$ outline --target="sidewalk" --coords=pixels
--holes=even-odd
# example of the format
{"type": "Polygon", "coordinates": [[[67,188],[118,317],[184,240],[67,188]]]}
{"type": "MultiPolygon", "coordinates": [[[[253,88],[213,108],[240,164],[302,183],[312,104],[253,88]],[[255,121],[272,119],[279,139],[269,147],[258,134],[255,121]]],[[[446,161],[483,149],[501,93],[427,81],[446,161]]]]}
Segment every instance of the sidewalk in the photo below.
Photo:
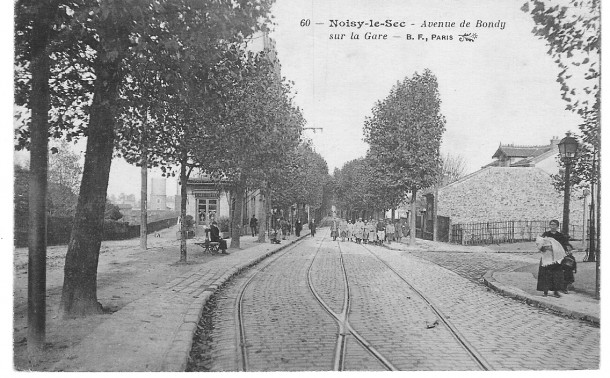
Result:
{"type": "MultiPolygon", "coordinates": [[[[548,297],[543,297],[541,292],[536,290],[539,262],[527,265],[512,272],[498,272],[490,271],[485,275],[484,280],[486,285],[508,296],[534,304],[540,307],[548,308],[566,315],[600,324],[600,301],[595,299],[596,287],[596,266],[595,262],[583,262],[586,253],[578,249],[581,245],[575,242],[576,249],[573,254],[577,262],[577,273],[575,277],[574,288],[567,294],[561,293],[562,297],[558,298],[553,297],[551,292],[548,297]]],[[[517,254],[536,250],[535,242],[523,242],[525,243],[502,244],[487,247],[501,253],[512,253],[517,254]]],[[[539,255],[535,253],[535,259],[539,260],[539,255]]]]}
{"type": "Polygon", "coordinates": [[[243,239],[252,239],[247,242],[248,248],[237,250],[229,250],[229,254],[202,264],[196,265],[178,277],[125,306],[99,325],[77,345],[66,351],[62,360],[54,365],[53,371],[85,371],[124,372],[147,371],[185,371],[192,342],[192,339],[204,306],[215,290],[225,283],[228,279],[242,270],[283,249],[309,235],[308,231],[304,230],[299,238],[291,236],[280,244],[256,244],[253,237],[248,236],[243,239]]]}
{"type": "MultiPolygon", "coordinates": [[[[596,299],[586,291],[583,291],[582,286],[578,281],[575,282],[575,288],[567,294],[561,293],[561,298],[555,298],[550,292],[548,297],[543,297],[541,292],[536,291],[538,264],[534,265],[529,265],[513,272],[498,272],[490,271],[484,277],[484,281],[486,285],[507,296],[534,304],[540,307],[548,308],[568,316],[590,321],[596,324],[600,325],[600,301],[596,299]]],[[[577,278],[588,276],[595,276],[595,263],[579,263],[577,278]]]]}
{"type": "Polygon", "coordinates": [[[552,297],[552,293],[547,297],[543,297],[541,292],[536,291],[539,255],[534,252],[536,248],[534,242],[497,245],[479,246],[464,246],[418,239],[413,247],[406,245],[404,238],[402,243],[393,243],[385,246],[389,248],[404,251],[422,251],[437,252],[502,254],[503,259],[508,255],[514,256],[514,260],[523,263],[521,267],[509,272],[489,270],[483,278],[485,285],[509,297],[515,298],[537,306],[550,309],[566,315],[600,324],[600,301],[595,298],[595,263],[583,262],[584,252],[575,252],[574,255],[577,261],[577,268],[576,281],[573,289],[567,294],[561,293],[561,298],[552,297]]]}

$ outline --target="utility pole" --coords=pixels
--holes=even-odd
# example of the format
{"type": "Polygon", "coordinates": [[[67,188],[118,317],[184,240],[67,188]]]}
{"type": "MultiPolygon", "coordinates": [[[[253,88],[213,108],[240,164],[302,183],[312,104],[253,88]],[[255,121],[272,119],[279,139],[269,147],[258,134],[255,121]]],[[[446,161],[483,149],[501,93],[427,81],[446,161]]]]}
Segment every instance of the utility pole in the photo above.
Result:
{"type": "Polygon", "coordinates": [[[28,4],[27,8],[34,11],[30,42],[31,56],[31,84],[32,94],[31,98],[30,155],[29,200],[28,274],[28,287],[27,350],[31,363],[37,363],[42,358],[46,336],[46,273],[47,233],[48,145],[48,121],[50,105],[49,85],[50,69],[48,46],[50,42],[51,22],[56,10],[50,1],[41,1],[35,6],[28,4]]]}
{"type": "Polygon", "coordinates": [[[571,136],[570,132],[568,132],[565,137],[559,142],[558,146],[561,157],[565,163],[564,186],[564,201],[563,212],[562,233],[567,236],[569,233],[569,216],[570,194],[570,173],[572,161],[575,158],[578,151],[578,143],[576,139],[571,136]]]}
{"type": "Polygon", "coordinates": [[[583,250],[587,248],[587,210],[588,206],[587,205],[587,199],[590,193],[588,189],[584,189],[583,192],[583,212],[582,241],[582,248],[583,250]]]}
{"type": "Polygon", "coordinates": [[[141,190],[140,213],[140,250],[147,250],[147,180],[147,167],[148,165],[147,152],[145,147],[142,153],[141,172],[141,190]]]}

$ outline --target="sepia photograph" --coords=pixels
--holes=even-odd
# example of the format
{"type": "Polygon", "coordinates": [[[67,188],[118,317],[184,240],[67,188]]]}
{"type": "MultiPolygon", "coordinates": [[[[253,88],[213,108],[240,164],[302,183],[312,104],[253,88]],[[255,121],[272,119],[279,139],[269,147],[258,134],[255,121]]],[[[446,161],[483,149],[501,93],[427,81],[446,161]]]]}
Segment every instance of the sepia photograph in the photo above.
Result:
{"type": "Polygon", "coordinates": [[[2,238],[6,245],[6,305],[6,372],[233,372],[372,373],[395,371],[459,374],[474,371],[600,375],[606,367],[602,360],[600,251],[602,243],[601,34],[601,0],[17,0],[5,7],[7,85],[12,85],[12,106],[5,100],[13,126],[6,138],[5,177],[13,177],[5,196],[13,199],[13,213],[5,216],[2,238]]]}

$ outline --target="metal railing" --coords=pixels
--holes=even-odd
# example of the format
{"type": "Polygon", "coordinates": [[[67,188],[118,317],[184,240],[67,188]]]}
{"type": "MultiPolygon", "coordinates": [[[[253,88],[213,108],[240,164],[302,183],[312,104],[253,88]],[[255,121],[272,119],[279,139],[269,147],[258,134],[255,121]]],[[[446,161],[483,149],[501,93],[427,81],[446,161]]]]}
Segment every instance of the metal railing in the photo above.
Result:
{"type": "MultiPolygon", "coordinates": [[[[550,229],[548,220],[542,221],[513,221],[460,223],[451,225],[450,236],[450,242],[465,245],[494,244],[503,243],[511,243],[529,241],[533,241],[544,232],[550,229]]],[[[583,235],[583,224],[574,224],[569,226],[569,235],[572,240],[581,240],[587,235],[583,235]]]]}

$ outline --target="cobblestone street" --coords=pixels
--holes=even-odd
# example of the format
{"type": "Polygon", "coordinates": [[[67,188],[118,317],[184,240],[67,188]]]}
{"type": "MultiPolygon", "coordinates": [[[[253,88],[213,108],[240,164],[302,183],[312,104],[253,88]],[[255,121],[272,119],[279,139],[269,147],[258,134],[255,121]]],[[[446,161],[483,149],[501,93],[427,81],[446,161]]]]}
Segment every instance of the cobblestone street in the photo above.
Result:
{"type": "Polygon", "coordinates": [[[416,251],[412,255],[432,262],[451,270],[464,277],[476,282],[480,282],[485,273],[491,270],[496,271],[513,271],[529,264],[537,264],[539,257],[539,253],[522,253],[518,255],[497,253],[464,253],[458,252],[428,251],[424,252],[416,251]]]}
{"type": "Polygon", "coordinates": [[[397,251],[376,246],[334,241],[328,237],[328,231],[323,229],[315,238],[309,238],[245,272],[220,291],[212,315],[213,325],[207,346],[210,371],[317,371],[344,370],[356,371],[379,370],[551,370],[596,369],[599,365],[599,328],[588,323],[560,316],[499,295],[477,282],[487,270],[512,270],[535,261],[535,256],[487,256],[483,254],[397,251]],[[568,345],[571,353],[560,353],[568,345]],[[322,303],[317,301],[314,291],[322,303]]]}

